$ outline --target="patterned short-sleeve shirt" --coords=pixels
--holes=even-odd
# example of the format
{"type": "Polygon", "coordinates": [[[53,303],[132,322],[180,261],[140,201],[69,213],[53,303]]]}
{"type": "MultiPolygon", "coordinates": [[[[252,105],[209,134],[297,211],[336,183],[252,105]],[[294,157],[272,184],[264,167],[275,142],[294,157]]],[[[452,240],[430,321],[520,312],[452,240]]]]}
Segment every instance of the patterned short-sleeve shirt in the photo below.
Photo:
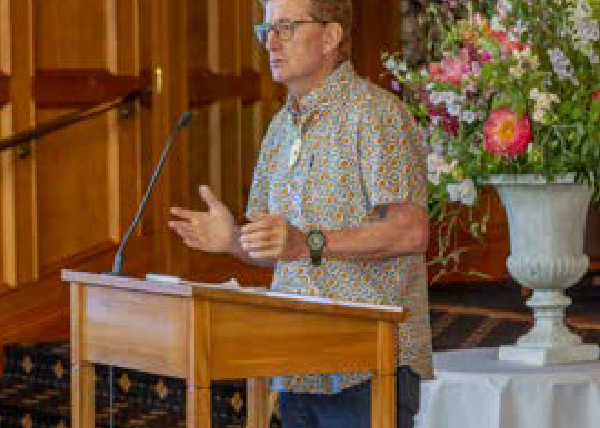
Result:
{"type": "MultiPolygon", "coordinates": [[[[321,87],[294,102],[290,98],[273,120],[264,139],[253,179],[246,216],[259,213],[282,214],[294,225],[306,232],[312,226],[327,230],[356,226],[385,214],[385,204],[411,202],[426,207],[426,173],[417,129],[408,112],[394,95],[357,76],[349,62],[344,62],[326,79],[321,87]]],[[[431,340],[429,327],[425,259],[421,253],[378,260],[324,260],[320,267],[311,266],[309,259],[287,262],[277,262],[272,288],[280,291],[309,293],[338,300],[404,306],[410,310],[410,319],[398,326],[398,363],[409,365],[425,378],[431,377],[431,340]]],[[[307,375],[279,378],[274,381],[275,389],[299,392],[334,393],[368,379],[369,372],[347,375],[307,375]]]]}

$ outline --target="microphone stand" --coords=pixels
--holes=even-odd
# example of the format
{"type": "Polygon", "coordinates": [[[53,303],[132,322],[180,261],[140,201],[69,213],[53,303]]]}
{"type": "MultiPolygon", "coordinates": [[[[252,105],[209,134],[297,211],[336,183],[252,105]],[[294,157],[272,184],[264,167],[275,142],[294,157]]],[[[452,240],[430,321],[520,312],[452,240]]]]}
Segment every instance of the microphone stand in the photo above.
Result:
{"type": "Polygon", "coordinates": [[[174,129],[171,133],[161,154],[157,165],[154,170],[144,195],[141,201],[137,211],[129,227],[121,240],[115,255],[112,271],[110,275],[122,276],[123,253],[126,245],[139,222],[147,204],[150,194],[161,171],[170,149],[176,137],[183,128],[189,124],[193,116],[192,112],[185,112],[179,119],[174,129]]]}

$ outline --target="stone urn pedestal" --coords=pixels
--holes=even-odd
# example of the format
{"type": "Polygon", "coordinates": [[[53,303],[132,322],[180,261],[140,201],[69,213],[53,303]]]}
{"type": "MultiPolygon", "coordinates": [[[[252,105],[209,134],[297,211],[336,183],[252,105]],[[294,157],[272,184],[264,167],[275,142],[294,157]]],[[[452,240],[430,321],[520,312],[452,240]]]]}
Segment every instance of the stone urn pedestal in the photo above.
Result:
{"type": "Polygon", "coordinates": [[[507,261],[508,270],[515,280],[534,291],[526,304],[533,310],[534,324],[530,331],[518,339],[514,345],[500,347],[499,359],[538,365],[545,365],[595,360],[600,356],[600,346],[585,343],[565,325],[565,311],[572,301],[563,291],[581,279],[589,267],[589,258],[584,252],[584,236],[587,212],[592,193],[591,187],[586,184],[574,183],[572,176],[563,176],[552,182],[547,182],[542,176],[495,176],[488,181],[497,188],[508,217],[510,234],[510,255],[507,261]]]}

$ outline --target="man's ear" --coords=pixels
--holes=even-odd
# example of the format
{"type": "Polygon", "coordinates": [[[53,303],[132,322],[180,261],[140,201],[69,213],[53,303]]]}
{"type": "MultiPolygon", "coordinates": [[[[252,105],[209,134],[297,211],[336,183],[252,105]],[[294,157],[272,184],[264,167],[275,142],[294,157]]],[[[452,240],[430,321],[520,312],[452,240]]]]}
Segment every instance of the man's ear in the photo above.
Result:
{"type": "Polygon", "coordinates": [[[338,49],[342,41],[343,35],[343,30],[341,24],[335,22],[331,22],[326,24],[324,35],[324,53],[327,54],[332,52],[333,50],[338,49]]]}

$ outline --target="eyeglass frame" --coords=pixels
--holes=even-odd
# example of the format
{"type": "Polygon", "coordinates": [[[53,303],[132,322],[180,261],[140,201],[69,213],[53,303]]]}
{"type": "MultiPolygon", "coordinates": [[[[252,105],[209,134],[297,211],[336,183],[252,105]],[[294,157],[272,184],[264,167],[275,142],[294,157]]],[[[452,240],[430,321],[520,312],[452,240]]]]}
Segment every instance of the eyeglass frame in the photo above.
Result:
{"type": "Polygon", "coordinates": [[[257,40],[263,45],[267,43],[271,31],[273,31],[278,40],[286,42],[291,40],[300,24],[315,23],[325,25],[334,21],[312,20],[283,20],[273,23],[267,23],[269,22],[259,23],[254,25],[254,33],[257,40]],[[289,25],[289,37],[282,38],[280,29],[278,27],[282,25],[289,25]],[[259,37],[258,32],[264,30],[265,28],[269,29],[265,33],[264,41],[259,37]]]}

